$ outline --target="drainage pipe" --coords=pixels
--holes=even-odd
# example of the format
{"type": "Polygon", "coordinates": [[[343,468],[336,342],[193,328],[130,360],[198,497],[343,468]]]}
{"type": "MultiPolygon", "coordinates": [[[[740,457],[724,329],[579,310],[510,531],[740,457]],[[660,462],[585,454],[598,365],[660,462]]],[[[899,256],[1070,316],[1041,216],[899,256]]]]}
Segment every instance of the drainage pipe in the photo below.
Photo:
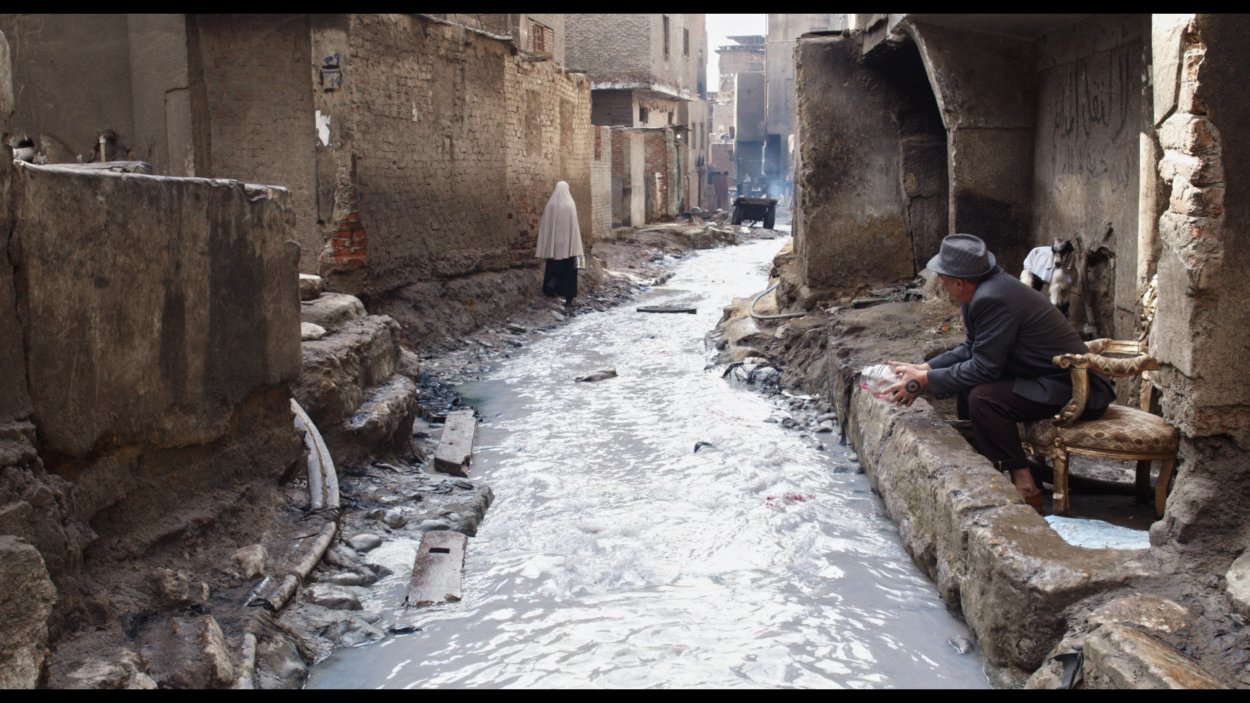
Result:
{"type": "Polygon", "coordinates": [[[330,454],[319,431],[302,407],[293,397],[290,401],[292,411],[295,413],[295,427],[304,434],[304,440],[309,452],[309,474],[310,508],[315,511],[328,507],[338,509],[340,505],[336,471],[330,454]]]}
{"type": "Polygon", "coordinates": [[[772,315],[764,315],[756,313],[754,308],[760,299],[777,288],[781,284],[778,282],[757,296],[750,305],[749,314],[756,319],[785,319],[806,316],[808,312],[798,312],[784,313],[772,315]]]}
{"type": "MultiPolygon", "coordinates": [[[[261,605],[269,607],[275,613],[282,609],[328,550],[338,531],[337,519],[340,500],[337,477],[332,458],[318,429],[301,406],[293,397],[289,402],[295,415],[295,427],[303,433],[309,457],[309,490],[311,511],[333,508],[334,514],[323,526],[310,548],[276,586],[271,588],[266,595],[257,594],[248,600],[247,605],[261,605]]],[[[252,688],[255,684],[254,676],[256,661],[256,637],[250,630],[245,637],[241,660],[241,676],[235,680],[235,688],[252,688]]]]}

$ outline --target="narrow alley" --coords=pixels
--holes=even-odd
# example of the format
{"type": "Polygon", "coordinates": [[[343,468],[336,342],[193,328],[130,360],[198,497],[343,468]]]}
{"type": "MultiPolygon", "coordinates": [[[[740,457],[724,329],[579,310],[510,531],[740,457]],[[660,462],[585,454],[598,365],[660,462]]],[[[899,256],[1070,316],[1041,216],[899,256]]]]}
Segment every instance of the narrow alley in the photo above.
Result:
{"type": "Polygon", "coordinates": [[[0,13],[0,689],[878,688],[1121,689],[1250,688],[1250,394],[1241,363],[1250,342],[1250,199],[1238,196],[1250,180],[1249,17],[1220,14],[179,13],[76,14],[0,13]]]}

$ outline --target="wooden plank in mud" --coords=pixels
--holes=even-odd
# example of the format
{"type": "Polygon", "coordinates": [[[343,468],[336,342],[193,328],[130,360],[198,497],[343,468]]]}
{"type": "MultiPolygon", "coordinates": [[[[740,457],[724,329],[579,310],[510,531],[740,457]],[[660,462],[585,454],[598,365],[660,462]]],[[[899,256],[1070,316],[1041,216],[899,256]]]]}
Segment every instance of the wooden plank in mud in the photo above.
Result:
{"type": "Polygon", "coordinates": [[[449,531],[429,531],[423,537],[414,564],[410,585],[405,600],[405,607],[421,607],[461,600],[461,588],[467,538],[463,533],[449,531]]]}
{"type": "Polygon", "coordinates": [[[434,466],[436,471],[467,478],[467,471],[471,461],[476,427],[476,421],[472,410],[461,410],[447,414],[439,445],[436,451],[434,466]]]}

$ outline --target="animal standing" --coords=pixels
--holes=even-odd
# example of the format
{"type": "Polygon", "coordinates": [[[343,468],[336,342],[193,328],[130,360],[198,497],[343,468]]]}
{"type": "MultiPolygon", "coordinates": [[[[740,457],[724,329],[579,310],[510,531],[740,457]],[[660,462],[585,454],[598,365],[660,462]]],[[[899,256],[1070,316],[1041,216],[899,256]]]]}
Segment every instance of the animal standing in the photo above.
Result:
{"type": "Polygon", "coordinates": [[[1032,286],[1036,290],[1041,291],[1044,284],[1049,284],[1049,298],[1067,318],[1072,301],[1075,297],[1075,282],[1072,273],[1076,268],[1076,249],[1070,240],[1056,238],[1050,247],[1037,247],[1030,252],[1024,262],[1024,267],[1020,275],[1021,281],[1032,286]]]}

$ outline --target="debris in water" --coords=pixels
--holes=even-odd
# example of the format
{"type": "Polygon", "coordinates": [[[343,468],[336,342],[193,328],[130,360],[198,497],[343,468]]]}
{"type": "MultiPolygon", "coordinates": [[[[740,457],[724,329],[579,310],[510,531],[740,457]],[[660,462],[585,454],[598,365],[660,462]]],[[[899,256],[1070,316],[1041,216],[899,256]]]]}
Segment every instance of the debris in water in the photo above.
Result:
{"type": "Polygon", "coordinates": [[[971,641],[963,637],[953,637],[948,639],[948,643],[960,654],[969,654],[973,649],[973,645],[971,641]]]}

